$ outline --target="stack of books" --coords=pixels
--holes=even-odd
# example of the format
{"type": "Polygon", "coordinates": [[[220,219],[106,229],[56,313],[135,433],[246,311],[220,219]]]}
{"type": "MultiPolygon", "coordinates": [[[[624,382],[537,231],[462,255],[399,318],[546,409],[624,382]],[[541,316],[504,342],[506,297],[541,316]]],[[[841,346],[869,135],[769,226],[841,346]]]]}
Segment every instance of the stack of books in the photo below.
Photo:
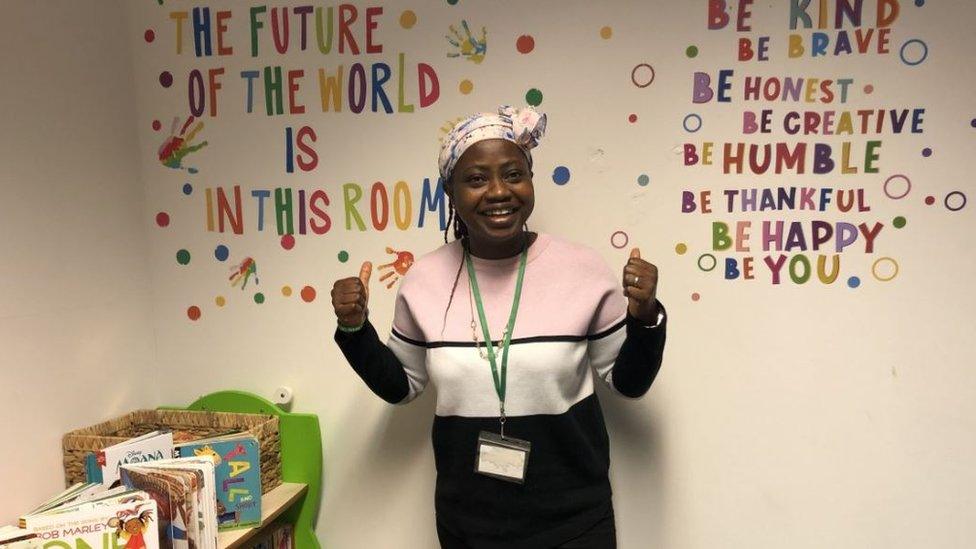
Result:
{"type": "Polygon", "coordinates": [[[248,433],[232,433],[207,439],[174,444],[173,435],[167,431],[155,431],[86,455],[86,482],[75,484],[20,517],[16,526],[0,526],[0,549],[23,549],[48,547],[158,549],[217,549],[217,531],[258,526],[261,521],[261,471],[258,439],[248,433]]]}
{"type": "Polygon", "coordinates": [[[90,485],[74,485],[20,518],[16,530],[12,527],[0,527],[0,546],[16,549],[24,549],[36,547],[118,547],[156,549],[160,546],[156,526],[159,519],[156,502],[144,491],[121,488],[92,492],[90,485]]]}

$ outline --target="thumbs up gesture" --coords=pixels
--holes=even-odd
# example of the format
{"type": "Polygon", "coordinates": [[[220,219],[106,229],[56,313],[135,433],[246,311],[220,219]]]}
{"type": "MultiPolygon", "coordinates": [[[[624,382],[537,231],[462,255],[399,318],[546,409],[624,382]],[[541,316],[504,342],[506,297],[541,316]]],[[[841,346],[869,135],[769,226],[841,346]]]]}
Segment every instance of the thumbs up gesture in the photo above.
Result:
{"type": "Polygon", "coordinates": [[[369,293],[369,280],[372,270],[372,263],[367,261],[363,263],[358,277],[350,277],[336,281],[331,293],[332,301],[336,316],[339,324],[346,327],[357,327],[365,323],[369,293]]]}
{"type": "Polygon", "coordinates": [[[658,271],[656,266],[640,258],[640,252],[638,248],[634,248],[623,271],[623,283],[624,293],[628,300],[628,311],[630,315],[649,325],[657,323],[658,305],[656,298],[656,293],[658,278],[658,271]]]}

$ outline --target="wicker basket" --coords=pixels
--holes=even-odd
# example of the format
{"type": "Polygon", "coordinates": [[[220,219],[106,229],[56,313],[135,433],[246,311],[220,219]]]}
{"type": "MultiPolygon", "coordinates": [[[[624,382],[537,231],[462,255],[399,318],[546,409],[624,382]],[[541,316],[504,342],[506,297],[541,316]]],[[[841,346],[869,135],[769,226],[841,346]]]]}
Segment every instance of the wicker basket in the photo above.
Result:
{"type": "Polygon", "coordinates": [[[125,415],[96,425],[69,432],[63,438],[63,460],[67,485],[85,481],[85,456],[89,453],[156,430],[172,430],[175,442],[187,442],[230,432],[248,432],[258,439],[260,450],[262,493],[266,493],[281,484],[281,470],[279,424],[278,417],[269,415],[200,411],[170,410],[137,410],[125,415]]]}

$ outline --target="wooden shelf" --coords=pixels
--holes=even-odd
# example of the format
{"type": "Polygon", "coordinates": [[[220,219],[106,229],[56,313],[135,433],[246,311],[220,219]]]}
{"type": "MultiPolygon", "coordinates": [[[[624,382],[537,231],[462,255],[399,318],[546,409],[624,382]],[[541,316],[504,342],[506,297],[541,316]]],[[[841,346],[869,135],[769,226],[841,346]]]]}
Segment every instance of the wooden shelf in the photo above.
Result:
{"type": "Polygon", "coordinates": [[[260,526],[251,528],[219,532],[217,548],[228,549],[239,547],[245,542],[259,535],[263,529],[307,492],[307,484],[297,483],[284,483],[262,496],[262,521],[260,526]]]}

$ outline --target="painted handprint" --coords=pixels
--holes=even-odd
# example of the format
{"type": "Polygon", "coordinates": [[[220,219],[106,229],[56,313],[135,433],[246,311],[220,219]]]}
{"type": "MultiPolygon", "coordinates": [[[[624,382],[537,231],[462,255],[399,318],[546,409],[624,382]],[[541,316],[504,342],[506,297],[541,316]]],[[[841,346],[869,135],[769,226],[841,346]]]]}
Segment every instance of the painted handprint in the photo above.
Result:
{"type": "MultiPolygon", "coordinates": [[[[158,153],[158,159],[164,166],[175,169],[183,169],[183,158],[191,153],[195,152],[207,145],[207,141],[195,145],[191,143],[205,124],[201,121],[197,122],[187,134],[187,131],[196,118],[189,116],[177,134],[177,127],[179,123],[179,117],[174,117],[170,134],[160,147],[158,153]]],[[[196,173],[196,168],[187,168],[190,173],[196,173]]]]}
{"type": "Polygon", "coordinates": [[[461,24],[467,38],[463,37],[454,25],[449,26],[452,36],[446,36],[448,41],[457,51],[447,53],[447,57],[463,57],[479,65],[485,58],[487,46],[486,29],[482,26],[481,33],[481,41],[475,39],[472,35],[466,20],[462,20],[461,24]]]}
{"type": "Polygon", "coordinates": [[[390,254],[396,254],[396,258],[393,262],[379,266],[380,271],[388,271],[380,277],[380,281],[384,281],[389,278],[393,278],[386,285],[387,288],[391,288],[398,281],[400,277],[406,274],[414,262],[414,257],[412,253],[407,251],[397,251],[387,246],[386,252],[390,254]]]}
{"type": "Polygon", "coordinates": [[[230,269],[233,271],[229,278],[232,286],[236,286],[240,283],[243,282],[240,289],[244,289],[250,277],[254,275],[255,279],[255,283],[259,283],[256,273],[256,263],[252,258],[247,257],[238,265],[230,269]]]}

